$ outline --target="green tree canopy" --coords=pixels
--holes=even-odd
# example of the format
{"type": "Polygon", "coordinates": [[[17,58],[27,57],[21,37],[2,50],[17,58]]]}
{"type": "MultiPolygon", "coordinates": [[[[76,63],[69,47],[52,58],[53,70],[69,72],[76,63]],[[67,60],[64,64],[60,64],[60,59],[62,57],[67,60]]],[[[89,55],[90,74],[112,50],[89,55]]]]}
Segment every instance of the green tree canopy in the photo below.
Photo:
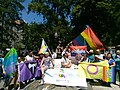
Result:
{"type": "Polygon", "coordinates": [[[4,47],[4,45],[6,49],[6,47],[10,47],[11,41],[11,40],[15,40],[17,36],[18,35],[14,32],[17,32],[18,29],[20,29],[20,25],[18,24],[21,22],[17,23],[16,22],[16,21],[21,20],[20,13],[20,11],[24,9],[23,5],[20,3],[24,1],[25,0],[0,0],[0,35],[1,47],[4,47]]]}
{"type": "MultiPolygon", "coordinates": [[[[23,42],[26,46],[27,49],[33,49],[37,50],[40,47],[41,43],[41,38],[44,38],[46,42],[51,49],[56,47],[57,46],[59,41],[62,41],[63,45],[64,46],[72,40],[82,32],[86,27],[86,25],[89,25],[93,30],[98,37],[103,43],[105,45],[113,45],[120,44],[119,37],[120,39],[120,25],[119,27],[120,21],[120,1],[118,0],[32,0],[30,4],[28,6],[28,13],[30,12],[34,12],[43,17],[44,21],[40,23],[36,24],[38,23],[25,24],[23,28],[24,37],[24,41],[23,42]]],[[[24,7],[22,6],[21,2],[25,0],[1,0],[0,3],[0,20],[1,30],[0,32],[1,38],[0,38],[3,43],[4,41],[6,45],[10,43],[10,39],[13,40],[17,38],[14,36],[18,36],[12,31],[13,26],[20,29],[20,25],[15,23],[15,20],[21,20],[20,13],[19,11],[23,10],[24,7]]]]}
{"type": "Polygon", "coordinates": [[[98,37],[103,43],[105,45],[113,45],[120,44],[120,42],[118,42],[120,35],[119,37],[120,31],[120,25],[119,27],[120,19],[120,14],[119,10],[120,6],[120,1],[118,0],[78,0],[32,0],[28,7],[29,11],[36,12],[37,12],[38,15],[43,15],[44,20],[43,24],[44,26],[44,30],[42,35],[44,38],[44,34],[47,34],[48,41],[51,40],[52,40],[53,43],[54,38],[53,36],[56,31],[62,40],[67,40],[67,43],[73,39],[86,28],[86,25],[89,25],[93,30],[98,37]],[[63,39],[66,38],[67,36],[67,39],[63,39]],[[110,41],[110,43],[107,42],[110,41]],[[45,32],[47,33],[44,33],[45,32]]]}

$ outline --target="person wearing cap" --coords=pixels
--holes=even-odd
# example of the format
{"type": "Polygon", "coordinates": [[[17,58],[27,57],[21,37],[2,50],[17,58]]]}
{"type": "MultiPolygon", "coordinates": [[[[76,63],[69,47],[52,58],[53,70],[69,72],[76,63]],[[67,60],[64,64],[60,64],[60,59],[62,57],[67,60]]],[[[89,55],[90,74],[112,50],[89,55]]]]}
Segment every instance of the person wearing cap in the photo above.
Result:
{"type": "Polygon", "coordinates": [[[52,58],[49,56],[49,52],[46,52],[45,54],[45,58],[44,56],[41,62],[41,66],[40,64],[42,73],[42,79],[44,76],[44,74],[46,70],[54,67],[54,63],[52,58]],[[51,67],[51,65],[52,65],[52,66],[51,67]]]}

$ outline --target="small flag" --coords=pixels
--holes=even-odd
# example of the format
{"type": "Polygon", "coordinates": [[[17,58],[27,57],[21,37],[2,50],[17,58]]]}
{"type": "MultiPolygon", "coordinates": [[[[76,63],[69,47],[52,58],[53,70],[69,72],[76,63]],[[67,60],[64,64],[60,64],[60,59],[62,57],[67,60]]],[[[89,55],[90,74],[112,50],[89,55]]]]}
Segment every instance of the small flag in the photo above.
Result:
{"type": "Polygon", "coordinates": [[[47,52],[48,47],[45,42],[43,38],[42,41],[41,47],[38,53],[39,54],[45,54],[46,50],[47,52]]]}

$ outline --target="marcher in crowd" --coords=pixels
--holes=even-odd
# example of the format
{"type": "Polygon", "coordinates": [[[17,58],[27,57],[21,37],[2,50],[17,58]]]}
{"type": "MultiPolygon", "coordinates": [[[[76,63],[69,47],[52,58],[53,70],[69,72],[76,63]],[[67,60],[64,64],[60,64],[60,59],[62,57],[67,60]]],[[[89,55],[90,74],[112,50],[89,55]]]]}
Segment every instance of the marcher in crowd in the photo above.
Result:
{"type": "Polygon", "coordinates": [[[42,73],[42,79],[44,76],[44,74],[46,70],[54,67],[54,63],[52,58],[49,56],[49,52],[46,52],[45,54],[45,58],[44,56],[41,62],[41,66],[40,64],[42,73]]]}
{"type": "Polygon", "coordinates": [[[43,59],[44,55],[45,54],[40,53],[42,54],[40,54],[35,57],[36,63],[37,61],[36,69],[35,76],[34,76],[37,81],[38,79],[39,84],[41,81],[41,73],[42,75],[41,71],[41,67],[40,67],[42,59],[43,59]]]}
{"type": "Polygon", "coordinates": [[[99,49],[96,50],[95,61],[93,62],[99,62],[103,60],[104,60],[103,57],[103,53],[102,55],[99,49]]]}
{"type": "Polygon", "coordinates": [[[52,58],[55,59],[57,58],[57,53],[53,50],[52,58]]]}
{"type": "Polygon", "coordinates": [[[33,61],[34,59],[33,52],[31,51],[30,50],[28,54],[25,58],[25,61],[33,61]]]}
{"type": "Polygon", "coordinates": [[[94,51],[92,50],[91,49],[88,53],[87,51],[89,62],[92,63],[95,61],[94,51]]]}
{"type": "Polygon", "coordinates": [[[109,53],[107,54],[107,58],[109,65],[109,67],[111,67],[115,66],[115,60],[113,58],[111,53],[109,53]]]}
{"type": "MultiPolygon", "coordinates": [[[[107,55],[108,65],[109,63],[109,68],[115,67],[116,63],[115,65],[115,60],[113,58],[111,53],[108,53],[107,55]]],[[[107,86],[111,87],[110,83],[112,82],[107,82],[107,84],[106,82],[107,86]]]]}
{"type": "Polygon", "coordinates": [[[81,62],[89,62],[89,59],[86,52],[84,54],[83,52],[83,57],[81,58],[81,62]]]}
{"type": "Polygon", "coordinates": [[[116,53],[115,57],[114,55],[115,65],[116,63],[115,70],[115,82],[112,83],[116,84],[116,77],[118,73],[118,79],[119,77],[118,81],[119,79],[119,88],[120,86],[120,50],[117,50],[116,53]]]}
{"type": "Polygon", "coordinates": [[[63,55],[61,62],[62,68],[70,68],[71,66],[71,62],[68,58],[68,54],[66,53],[64,54],[63,55]]]}
{"type": "Polygon", "coordinates": [[[57,57],[57,58],[61,58],[62,57],[63,47],[60,42],[56,49],[57,57]]]}

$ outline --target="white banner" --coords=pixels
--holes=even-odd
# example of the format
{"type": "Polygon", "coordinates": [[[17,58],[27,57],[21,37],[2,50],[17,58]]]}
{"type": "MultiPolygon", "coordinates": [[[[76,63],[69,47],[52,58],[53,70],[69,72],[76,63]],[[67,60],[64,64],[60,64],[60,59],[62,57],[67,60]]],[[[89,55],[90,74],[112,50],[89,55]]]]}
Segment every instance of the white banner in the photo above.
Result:
{"type": "Polygon", "coordinates": [[[85,75],[83,72],[81,76],[78,74],[78,69],[63,68],[57,68],[55,69],[48,69],[45,74],[44,80],[45,82],[43,83],[55,84],[55,85],[70,86],[76,86],[87,87],[87,85],[86,78],[81,77],[85,75]]]}

